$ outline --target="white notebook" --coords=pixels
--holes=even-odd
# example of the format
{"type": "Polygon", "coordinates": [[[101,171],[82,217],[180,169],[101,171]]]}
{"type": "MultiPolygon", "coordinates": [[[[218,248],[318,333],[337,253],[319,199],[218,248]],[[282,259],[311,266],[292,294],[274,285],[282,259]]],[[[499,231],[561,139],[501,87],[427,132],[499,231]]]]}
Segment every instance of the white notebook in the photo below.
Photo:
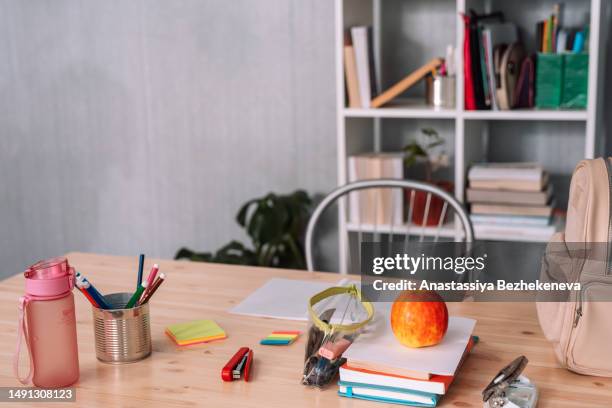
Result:
{"type": "Polygon", "coordinates": [[[342,356],[348,358],[349,366],[351,360],[366,361],[372,365],[379,364],[385,366],[389,366],[411,371],[450,376],[454,375],[459,364],[474,328],[476,321],[472,319],[460,317],[450,317],[448,330],[442,342],[435,346],[420,348],[410,348],[403,345],[396,339],[390,326],[390,303],[377,303],[377,311],[375,319],[366,333],[361,334],[342,356]]]}
{"type": "Polygon", "coordinates": [[[245,315],[292,320],[307,321],[308,317],[307,307],[309,299],[314,295],[332,286],[342,286],[349,281],[344,279],[335,284],[336,285],[324,282],[317,282],[305,280],[297,280],[277,278],[272,278],[248,296],[239,304],[228,311],[231,313],[245,315]]]}

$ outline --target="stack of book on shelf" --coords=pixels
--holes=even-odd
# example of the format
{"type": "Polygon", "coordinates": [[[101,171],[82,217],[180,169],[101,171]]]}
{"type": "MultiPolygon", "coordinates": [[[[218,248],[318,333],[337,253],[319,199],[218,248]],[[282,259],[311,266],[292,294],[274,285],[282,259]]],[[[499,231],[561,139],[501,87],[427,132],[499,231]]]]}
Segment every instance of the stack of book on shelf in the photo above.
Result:
{"type": "Polygon", "coordinates": [[[355,26],[345,31],[344,40],[344,53],[346,85],[348,98],[348,106],[351,108],[369,108],[372,99],[378,95],[379,91],[376,78],[372,37],[372,27],[366,26],[355,26]]]}
{"type": "Polygon", "coordinates": [[[486,163],[472,166],[468,173],[469,187],[466,193],[466,201],[471,204],[471,219],[477,236],[495,236],[501,239],[508,236],[519,236],[536,240],[547,240],[555,231],[555,226],[551,224],[554,201],[552,185],[548,184],[548,175],[539,165],[531,163],[486,163]]]}
{"type": "MultiPolygon", "coordinates": [[[[357,192],[350,192],[349,197],[349,219],[351,223],[363,225],[386,224],[402,224],[403,208],[403,192],[400,188],[388,189],[368,189],[357,192]]],[[[366,153],[350,156],[348,160],[348,178],[350,182],[373,179],[403,179],[404,173],[404,153],[366,153]]]]}
{"type": "Polygon", "coordinates": [[[442,396],[447,392],[458,372],[459,368],[478,339],[472,336],[475,320],[459,317],[450,317],[448,331],[440,344],[422,348],[410,348],[400,344],[394,335],[387,319],[380,319],[387,321],[380,329],[360,335],[344,354],[348,361],[340,368],[339,396],[412,406],[435,407],[442,396]]]}

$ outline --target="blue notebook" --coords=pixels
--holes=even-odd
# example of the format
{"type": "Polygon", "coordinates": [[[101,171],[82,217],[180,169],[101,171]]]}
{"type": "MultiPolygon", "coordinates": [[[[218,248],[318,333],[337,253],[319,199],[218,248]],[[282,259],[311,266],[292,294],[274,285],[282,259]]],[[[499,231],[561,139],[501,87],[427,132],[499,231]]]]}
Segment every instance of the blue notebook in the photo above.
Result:
{"type": "Polygon", "coordinates": [[[339,381],[339,395],[346,397],[389,403],[407,405],[417,407],[435,407],[439,399],[439,395],[425,392],[408,390],[404,389],[366,384],[339,381]]]}

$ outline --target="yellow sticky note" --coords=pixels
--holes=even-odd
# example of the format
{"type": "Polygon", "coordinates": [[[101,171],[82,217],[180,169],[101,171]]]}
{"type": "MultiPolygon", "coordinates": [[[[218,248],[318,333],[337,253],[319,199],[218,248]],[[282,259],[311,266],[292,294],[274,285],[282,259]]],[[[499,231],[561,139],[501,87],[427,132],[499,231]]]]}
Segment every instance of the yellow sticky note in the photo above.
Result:
{"type": "Polygon", "coordinates": [[[196,321],[188,322],[171,325],[166,328],[166,332],[178,345],[187,345],[210,341],[225,338],[226,334],[222,328],[213,320],[198,320],[196,321]]]}

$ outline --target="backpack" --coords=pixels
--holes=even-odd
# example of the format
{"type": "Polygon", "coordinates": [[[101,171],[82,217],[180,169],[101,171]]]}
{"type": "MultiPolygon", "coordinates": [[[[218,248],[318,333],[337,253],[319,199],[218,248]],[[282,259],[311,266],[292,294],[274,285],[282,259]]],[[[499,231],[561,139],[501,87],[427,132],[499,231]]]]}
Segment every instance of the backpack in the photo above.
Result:
{"type": "Polygon", "coordinates": [[[563,280],[581,283],[580,291],[572,292],[564,302],[536,302],[538,318],[545,336],[552,344],[557,358],[561,365],[570,370],[582,374],[612,377],[612,283],[612,217],[611,208],[612,182],[612,159],[582,160],[575,169],[571,180],[565,231],[557,233],[551,238],[542,261],[541,280],[563,280]],[[596,249],[597,256],[577,256],[576,248],[589,246],[596,249]]]}

